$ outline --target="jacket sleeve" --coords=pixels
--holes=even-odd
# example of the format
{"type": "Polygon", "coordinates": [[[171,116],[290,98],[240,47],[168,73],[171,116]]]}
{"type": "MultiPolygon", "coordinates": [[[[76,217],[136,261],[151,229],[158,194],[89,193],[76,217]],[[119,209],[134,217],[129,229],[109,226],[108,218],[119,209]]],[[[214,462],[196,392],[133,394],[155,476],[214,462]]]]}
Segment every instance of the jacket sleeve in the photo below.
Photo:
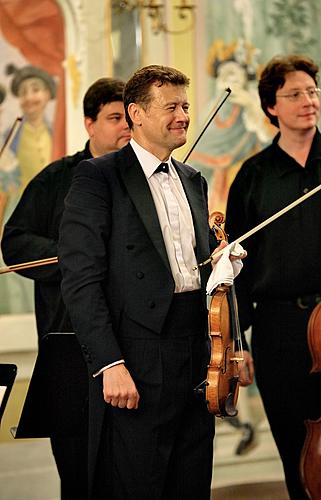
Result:
{"type": "MultiPolygon", "coordinates": [[[[57,240],[53,235],[49,235],[48,225],[51,212],[54,210],[55,196],[54,190],[55,186],[50,183],[50,179],[45,174],[41,173],[32,180],[26,188],[18,204],[9,219],[5,225],[1,246],[4,261],[7,265],[11,265],[57,256],[57,240]]],[[[34,280],[53,281],[58,281],[62,278],[57,264],[53,264],[20,271],[19,274],[34,280]]]]}
{"type": "Polygon", "coordinates": [[[123,358],[113,330],[111,314],[104,290],[105,281],[108,270],[108,242],[111,229],[111,219],[112,203],[110,191],[100,170],[93,164],[88,161],[83,161],[78,166],[77,171],[73,179],[71,188],[65,201],[65,208],[60,229],[59,248],[59,261],[63,276],[62,283],[62,294],[88,366],[89,373],[94,374],[103,367],[123,358]]]}

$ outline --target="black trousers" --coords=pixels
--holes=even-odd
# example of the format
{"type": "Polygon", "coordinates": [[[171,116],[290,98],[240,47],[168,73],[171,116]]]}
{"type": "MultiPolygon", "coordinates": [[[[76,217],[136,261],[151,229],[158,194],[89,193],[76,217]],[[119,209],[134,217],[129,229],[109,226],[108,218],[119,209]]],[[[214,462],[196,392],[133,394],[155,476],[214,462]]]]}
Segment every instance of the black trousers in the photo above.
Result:
{"type": "Polygon", "coordinates": [[[321,412],[321,374],[309,374],[312,364],[307,342],[307,326],[312,307],[305,309],[300,309],[296,304],[287,302],[270,301],[259,303],[256,309],[252,335],[252,342],[256,379],[270,426],[283,464],[287,487],[291,500],[306,500],[307,498],[300,480],[299,464],[306,433],[304,420],[320,418],[321,412]]]}
{"type": "Polygon", "coordinates": [[[86,433],[84,435],[69,437],[51,437],[51,445],[61,483],[61,500],[87,500],[88,496],[88,465],[88,437],[86,433]]]}
{"type": "Polygon", "coordinates": [[[212,470],[212,461],[214,430],[214,417],[208,413],[205,402],[197,399],[192,390],[205,378],[208,357],[206,331],[207,313],[202,303],[200,292],[174,295],[173,303],[161,336],[142,331],[140,338],[130,338],[122,337],[121,344],[126,364],[135,382],[140,394],[139,410],[130,410],[108,407],[104,436],[101,445],[95,484],[96,491],[92,498],[98,499],[129,500],[209,500],[212,470]]]}

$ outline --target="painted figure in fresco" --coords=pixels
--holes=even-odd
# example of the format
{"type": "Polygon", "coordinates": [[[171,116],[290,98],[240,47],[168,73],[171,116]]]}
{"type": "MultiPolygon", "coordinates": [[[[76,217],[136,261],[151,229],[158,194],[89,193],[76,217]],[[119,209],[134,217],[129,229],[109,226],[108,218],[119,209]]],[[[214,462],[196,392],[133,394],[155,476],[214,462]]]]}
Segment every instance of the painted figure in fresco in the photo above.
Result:
{"type": "Polygon", "coordinates": [[[0,148],[2,151],[0,159],[0,236],[2,233],[2,228],[5,216],[5,211],[11,194],[17,190],[19,185],[19,170],[16,157],[9,148],[2,149],[7,138],[3,131],[3,124],[1,120],[1,108],[6,96],[6,90],[4,86],[0,85],[0,148]]]}
{"type": "MultiPolygon", "coordinates": [[[[27,185],[17,206],[5,226],[2,244],[4,259],[8,265],[57,255],[58,230],[64,207],[64,199],[69,189],[76,167],[81,160],[99,156],[119,149],[130,140],[130,132],[125,117],[124,106],[122,100],[123,82],[112,78],[101,78],[91,85],[84,97],[83,104],[85,126],[89,137],[84,150],[58,160],[46,167],[27,185]]],[[[57,408],[58,402],[53,399],[49,410],[54,422],[59,419],[62,410],[62,420],[67,422],[68,428],[72,425],[73,436],[60,429],[57,435],[50,435],[53,452],[61,480],[62,500],[87,500],[87,403],[88,393],[79,397],[76,388],[74,396],[82,410],[74,421],[73,411],[66,404],[63,410],[57,408]],[[82,396],[84,401],[77,401],[82,396]]],[[[50,332],[73,332],[72,326],[62,299],[60,289],[61,275],[57,265],[52,265],[24,270],[20,274],[34,281],[35,295],[35,309],[39,342],[50,332]]],[[[66,389],[68,391],[69,369],[73,374],[73,356],[65,367],[66,389]]],[[[82,355],[77,350],[74,354],[76,360],[82,355]]],[[[84,366],[85,383],[87,383],[86,370],[84,366]]],[[[44,391],[49,390],[43,386],[44,391]]]]}
{"type": "Polygon", "coordinates": [[[200,168],[209,181],[209,211],[218,210],[225,212],[226,202],[229,187],[244,159],[256,152],[267,142],[271,136],[270,127],[260,107],[257,90],[253,85],[256,79],[256,49],[240,40],[227,45],[221,40],[216,40],[209,50],[208,63],[208,73],[216,80],[216,100],[228,86],[232,89],[232,93],[212,123],[195,151],[191,155],[192,164],[200,168]]]}
{"type": "Polygon", "coordinates": [[[29,65],[18,70],[13,64],[7,66],[7,73],[13,76],[11,83],[11,92],[18,98],[23,117],[23,122],[11,146],[18,160],[20,171],[20,186],[23,191],[30,179],[34,177],[43,167],[51,161],[52,155],[52,134],[51,127],[45,116],[45,111],[50,100],[55,98],[56,92],[56,84],[52,76],[42,69],[29,65]]]}
{"type": "MultiPolygon", "coordinates": [[[[16,204],[19,195],[20,181],[20,171],[17,158],[9,146],[3,149],[0,160],[0,238],[2,234],[4,224],[16,204]]],[[[2,276],[0,290],[0,314],[30,312],[33,310],[32,297],[32,286],[19,276],[6,274],[2,276]]],[[[6,89],[1,85],[0,90],[1,103],[0,101],[0,129],[2,133],[0,133],[0,149],[8,139],[8,131],[3,133],[3,124],[1,121],[1,108],[6,96],[6,89]]],[[[4,265],[2,255],[0,251],[0,266],[4,265]]]]}
{"type": "MultiPolygon", "coordinates": [[[[319,215],[321,211],[321,198],[318,193],[247,240],[248,258],[236,283],[241,329],[246,330],[252,325],[252,350],[255,364],[256,380],[271,429],[283,463],[286,482],[291,500],[303,500],[307,498],[300,480],[300,457],[306,433],[304,420],[320,418],[321,412],[321,373],[309,374],[312,363],[307,340],[307,324],[312,311],[321,298],[321,266],[320,262],[321,230],[319,215]]],[[[319,89],[317,77],[319,68],[310,58],[296,55],[273,58],[262,72],[258,86],[262,109],[271,121],[279,130],[271,145],[249,159],[243,164],[231,186],[228,198],[226,229],[232,241],[321,183],[321,136],[317,126],[320,113],[319,89]]]]}

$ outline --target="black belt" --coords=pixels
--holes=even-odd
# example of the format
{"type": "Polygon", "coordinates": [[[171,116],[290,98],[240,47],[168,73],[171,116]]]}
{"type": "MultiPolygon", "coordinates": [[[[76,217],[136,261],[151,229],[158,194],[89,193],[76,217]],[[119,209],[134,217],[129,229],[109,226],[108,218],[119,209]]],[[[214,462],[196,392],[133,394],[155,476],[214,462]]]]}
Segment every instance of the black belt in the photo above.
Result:
{"type": "MultiPolygon", "coordinates": [[[[314,308],[321,300],[321,293],[314,293],[316,294],[312,294],[302,295],[298,297],[290,299],[263,299],[262,302],[269,302],[273,302],[281,304],[293,305],[298,307],[299,309],[303,309],[314,308]]],[[[258,302],[261,302],[261,301],[258,300],[258,302]]]]}

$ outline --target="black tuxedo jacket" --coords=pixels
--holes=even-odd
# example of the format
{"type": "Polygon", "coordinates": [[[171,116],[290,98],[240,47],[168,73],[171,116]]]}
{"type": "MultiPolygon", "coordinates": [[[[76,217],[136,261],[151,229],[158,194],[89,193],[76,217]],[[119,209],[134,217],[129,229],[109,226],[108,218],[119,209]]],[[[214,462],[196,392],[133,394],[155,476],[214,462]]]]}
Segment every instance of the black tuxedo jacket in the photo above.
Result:
{"type": "MultiPolygon", "coordinates": [[[[90,391],[89,418],[90,431],[89,446],[90,482],[93,478],[93,472],[99,443],[105,405],[102,396],[101,377],[93,378],[94,374],[103,367],[122,358],[121,337],[155,336],[160,334],[169,309],[174,291],[174,283],[156,210],[148,184],[140,164],[131,146],[127,145],[119,151],[102,157],[81,162],[73,178],[71,189],[65,201],[65,210],[60,231],[59,260],[63,275],[62,290],[64,299],[68,309],[88,367],[90,391]]],[[[191,209],[196,237],[196,261],[202,261],[208,257],[216,242],[211,242],[208,219],[206,182],[199,172],[184,164],[173,160],[187,197],[191,209]]],[[[201,270],[201,282],[205,298],[205,287],[211,268],[207,266],[201,270]]]]}

